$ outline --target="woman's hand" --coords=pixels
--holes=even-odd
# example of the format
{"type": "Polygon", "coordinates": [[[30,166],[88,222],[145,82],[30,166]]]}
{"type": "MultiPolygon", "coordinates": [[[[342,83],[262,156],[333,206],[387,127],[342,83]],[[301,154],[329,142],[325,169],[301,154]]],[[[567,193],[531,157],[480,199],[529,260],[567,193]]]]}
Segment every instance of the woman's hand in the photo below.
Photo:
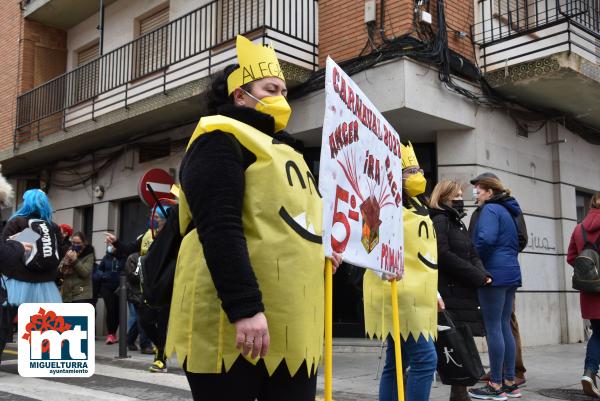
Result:
{"type": "Polygon", "coordinates": [[[493,280],[492,278],[488,276],[488,278],[487,276],[484,282],[484,286],[488,285],[492,285],[491,284],[493,280]]]}
{"type": "Polygon", "coordinates": [[[332,264],[332,272],[334,275],[342,262],[342,255],[338,253],[334,252],[333,252],[331,257],[329,259],[331,260],[332,264]]]}
{"type": "Polygon", "coordinates": [[[236,348],[242,350],[242,355],[247,356],[251,351],[251,356],[253,359],[260,355],[260,357],[264,357],[267,353],[270,343],[270,339],[267,321],[264,313],[260,312],[249,318],[244,318],[235,322],[236,334],[236,348]]]}
{"type": "Polygon", "coordinates": [[[437,300],[438,312],[442,312],[445,308],[445,304],[442,298],[440,296],[437,300]]]}
{"type": "Polygon", "coordinates": [[[31,252],[33,248],[33,244],[25,242],[22,243],[22,244],[24,248],[26,254],[32,253],[31,252]]]}
{"type": "Polygon", "coordinates": [[[66,253],[65,257],[70,264],[74,263],[77,260],[78,256],[77,252],[73,251],[75,250],[70,250],[66,253]]]}
{"type": "Polygon", "coordinates": [[[403,275],[398,271],[396,271],[394,275],[394,273],[383,273],[382,278],[384,280],[386,280],[390,282],[394,281],[398,281],[402,279],[403,275]]]}

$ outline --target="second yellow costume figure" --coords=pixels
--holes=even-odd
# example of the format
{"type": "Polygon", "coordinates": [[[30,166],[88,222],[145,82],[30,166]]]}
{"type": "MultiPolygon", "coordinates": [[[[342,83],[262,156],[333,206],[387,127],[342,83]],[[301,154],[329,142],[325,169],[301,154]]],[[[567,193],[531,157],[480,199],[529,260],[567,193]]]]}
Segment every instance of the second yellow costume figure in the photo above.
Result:
{"type": "Polygon", "coordinates": [[[397,400],[397,386],[395,372],[395,361],[393,341],[401,341],[404,370],[410,367],[406,380],[405,395],[407,401],[428,401],[432,380],[438,362],[433,340],[437,337],[437,246],[434,227],[422,196],[425,190],[426,182],[411,144],[407,145],[402,147],[403,186],[404,262],[404,276],[398,283],[398,297],[401,340],[392,331],[391,284],[370,271],[365,272],[363,287],[365,322],[365,330],[370,337],[387,338],[388,342],[386,361],[380,384],[380,401],[397,400]]]}

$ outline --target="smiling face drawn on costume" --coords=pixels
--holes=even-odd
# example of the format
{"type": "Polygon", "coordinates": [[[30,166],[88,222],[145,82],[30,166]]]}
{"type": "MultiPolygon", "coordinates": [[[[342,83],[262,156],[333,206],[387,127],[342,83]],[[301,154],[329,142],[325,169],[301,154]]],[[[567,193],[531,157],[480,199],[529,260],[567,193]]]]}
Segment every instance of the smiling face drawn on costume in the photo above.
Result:
{"type": "MultiPolygon", "coordinates": [[[[437,261],[433,260],[432,256],[428,253],[423,255],[418,251],[418,259],[426,266],[432,269],[438,269],[437,261]]],[[[429,227],[425,221],[421,221],[419,224],[418,233],[419,238],[423,238],[429,239],[429,227]],[[425,234],[425,238],[422,232],[424,228],[425,234]]],[[[435,231],[432,227],[432,235],[435,240],[435,231]]]]}
{"type": "MultiPolygon", "coordinates": [[[[280,208],[279,213],[280,217],[298,234],[303,238],[307,240],[318,244],[322,244],[322,236],[316,234],[314,226],[312,223],[308,224],[306,212],[302,212],[296,216],[292,217],[282,204],[280,208]]],[[[314,190],[320,199],[322,197],[317,187],[315,178],[310,171],[306,171],[306,182],[297,164],[293,160],[288,160],[285,166],[288,183],[291,187],[295,187],[292,177],[292,171],[294,172],[297,178],[296,186],[299,185],[304,190],[308,189],[312,195],[314,190]]]]}

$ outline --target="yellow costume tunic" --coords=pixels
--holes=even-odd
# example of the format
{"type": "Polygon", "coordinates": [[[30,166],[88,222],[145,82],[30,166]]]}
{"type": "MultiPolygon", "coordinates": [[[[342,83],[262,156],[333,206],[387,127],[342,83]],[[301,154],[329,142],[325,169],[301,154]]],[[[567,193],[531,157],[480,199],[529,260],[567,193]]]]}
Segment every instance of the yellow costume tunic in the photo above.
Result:
{"type": "MultiPolygon", "coordinates": [[[[242,145],[256,156],[256,161],[246,169],[242,221],[252,266],[262,293],[271,341],[269,349],[264,361],[270,375],[284,359],[292,376],[305,360],[309,373],[315,371],[322,354],[324,322],[324,253],[321,242],[322,224],[322,208],[321,199],[312,176],[301,155],[292,148],[240,121],[218,115],[201,119],[189,143],[188,148],[200,135],[217,130],[233,134],[242,145]]],[[[176,353],[180,366],[187,359],[187,370],[196,373],[221,373],[223,366],[228,371],[241,352],[235,347],[236,327],[229,322],[223,310],[204,258],[197,231],[193,230],[185,236],[181,245],[176,270],[166,348],[166,355],[176,353]]],[[[187,227],[192,218],[185,194],[180,194],[180,227],[187,227]]]]}
{"type": "Polygon", "coordinates": [[[140,256],[143,256],[147,254],[148,250],[154,239],[152,235],[152,230],[150,229],[149,228],[142,238],[140,250],[140,256]]]}
{"type": "MultiPolygon", "coordinates": [[[[406,341],[411,333],[416,341],[421,333],[427,340],[430,336],[435,339],[437,335],[437,246],[433,224],[428,215],[427,209],[415,198],[410,198],[416,205],[403,209],[404,238],[405,254],[404,265],[405,269],[404,276],[398,283],[398,295],[400,326],[401,337],[406,341]]],[[[392,331],[391,284],[371,271],[367,271],[364,277],[363,288],[365,323],[366,333],[371,337],[386,338],[392,331]]],[[[395,332],[392,337],[397,341],[395,332]]]]}

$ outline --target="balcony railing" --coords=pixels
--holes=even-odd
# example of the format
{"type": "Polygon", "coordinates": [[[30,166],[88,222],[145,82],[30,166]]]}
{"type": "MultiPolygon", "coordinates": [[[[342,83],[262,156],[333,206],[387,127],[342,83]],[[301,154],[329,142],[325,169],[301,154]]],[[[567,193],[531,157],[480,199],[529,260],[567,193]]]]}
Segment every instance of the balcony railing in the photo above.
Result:
{"type": "Polygon", "coordinates": [[[246,34],[253,38],[261,37],[265,43],[273,42],[281,59],[314,71],[318,66],[317,0],[215,0],[202,7],[172,21],[168,24],[104,55],[27,92],[18,97],[14,146],[62,130],[67,130],[74,125],[117,109],[128,108],[131,104],[153,95],[163,93],[182,85],[207,76],[231,62],[235,58],[234,39],[237,34],[246,34]]]}
{"type": "Polygon", "coordinates": [[[597,63],[600,56],[600,2],[596,0],[484,0],[479,3],[480,22],[472,27],[474,41],[481,49],[481,66],[485,72],[521,62],[543,57],[563,51],[575,52],[593,63],[597,63]]]}

